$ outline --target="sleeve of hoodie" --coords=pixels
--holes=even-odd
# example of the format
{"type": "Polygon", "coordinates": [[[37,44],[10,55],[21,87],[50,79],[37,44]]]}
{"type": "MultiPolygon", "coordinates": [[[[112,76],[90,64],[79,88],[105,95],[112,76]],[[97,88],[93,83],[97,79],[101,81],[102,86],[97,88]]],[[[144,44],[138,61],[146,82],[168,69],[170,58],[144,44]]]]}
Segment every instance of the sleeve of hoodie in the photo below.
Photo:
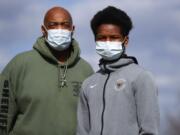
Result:
{"type": "Polygon", "coordinates": [[[14,58],[14,59],[10,61],[8,65],[6,66],[1,75],[0,82],[0,135],[9,135],[9,134],[12,129],[14,125],[17,112],[17,106],[15,98],[15,86],[13,83],[16,81],[13,79],[17,78],[16,74],[17,72],[15,68],[14,68],[16,65],[16,58],[14,58]]]}
{"type": "Polygon", "coordinates": [[[90,116],[88,101],[84,91],[83,86],[80,93],[80,97],[78,105],[78,113],[77,111],[78,119],[77,134],[78,135],[87,135],[89,134],[90,126],[90,116]]]}
{"type": "Polygon", "coordinates": [[[134,83],[135,94],[135,98],[137,109],[137,114],[139,129],[139,135],[158,135],[159,133],[159,125],[160,117],[159,113],[158,96],[158,91],[154,80],[152,76],[149,72],[143,71],[145,72],[140,73],[140,74],[137,78],[134,83]]]}

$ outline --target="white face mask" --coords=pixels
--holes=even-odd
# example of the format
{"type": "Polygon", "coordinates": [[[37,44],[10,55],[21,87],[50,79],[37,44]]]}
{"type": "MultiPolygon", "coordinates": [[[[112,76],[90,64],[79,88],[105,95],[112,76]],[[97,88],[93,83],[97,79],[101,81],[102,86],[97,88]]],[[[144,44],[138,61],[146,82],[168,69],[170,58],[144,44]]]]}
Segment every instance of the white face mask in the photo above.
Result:
{"type": "Polygon", "coordinates": [[[50,29],[48,30],[47,31],[47,35],[48,33],[46,40],[52,48],[56,49],[54,50],[62,51],[66,49],[70,46],[72,39],[72,32],[68,30],[62,29],[50,29]]]}
{"type": "Polygon", "coordinates": [[[101,41],[97,41],[96,44],[96,52],[105,60],[114,60],[119,58],[122,54],[124,52],[123,43],[119,41],[105,41],[107,42],[101,41]]]}

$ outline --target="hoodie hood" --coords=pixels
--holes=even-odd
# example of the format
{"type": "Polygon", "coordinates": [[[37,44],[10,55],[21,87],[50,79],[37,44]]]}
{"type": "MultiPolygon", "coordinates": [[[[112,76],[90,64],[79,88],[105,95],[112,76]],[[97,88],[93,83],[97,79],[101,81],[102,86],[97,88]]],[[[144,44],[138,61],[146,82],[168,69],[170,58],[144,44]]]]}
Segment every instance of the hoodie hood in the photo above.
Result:
{"type": "Polygon", "coordinates": [[[126,66],[133,63],[138,64],[137,59],[135,57],[124,55],[124,56],[117,60],[113,61],[106,61],[102,59],[100,59],[99,66],[102,71],[105,72],[110,73],[108,72],[113,72],[117,70],[119,70],[119,68],[126,66]]]}
{"type": "MultiPolygon", "coordinates": [[[[50,61],[55,64],[58,64],[59,63],[57,59],[53,54],[50,49],[49,50],[48,43],[44,40],[46,39],[42,36],[43,37],[39,37],[33,47],[36,51],[39,51],[37,52],[46,59],[50,61]]],[[[77,41],[74,39],[72,39],[72,42],[70,47],[72,48],[70,54],[69,59],[68,57],[67,63],[66,61],[68,67],[71,66],[77,62],[77,60],[79,60],[80,55],[80,51],[77,41]]],[[[62,63],[61,65],[63,65],[62,63]]]]}

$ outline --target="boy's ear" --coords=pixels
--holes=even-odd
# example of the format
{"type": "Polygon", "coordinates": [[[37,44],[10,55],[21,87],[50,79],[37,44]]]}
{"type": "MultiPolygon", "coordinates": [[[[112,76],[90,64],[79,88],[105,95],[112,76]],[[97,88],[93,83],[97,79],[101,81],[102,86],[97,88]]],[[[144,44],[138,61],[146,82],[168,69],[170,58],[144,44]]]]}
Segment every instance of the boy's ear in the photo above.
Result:
{"type": "Polygon", "coordinates": [[[129,37],[127,35],[124,40],[124,44],[126,48],[127,47],[129,42],[129,37]]]}

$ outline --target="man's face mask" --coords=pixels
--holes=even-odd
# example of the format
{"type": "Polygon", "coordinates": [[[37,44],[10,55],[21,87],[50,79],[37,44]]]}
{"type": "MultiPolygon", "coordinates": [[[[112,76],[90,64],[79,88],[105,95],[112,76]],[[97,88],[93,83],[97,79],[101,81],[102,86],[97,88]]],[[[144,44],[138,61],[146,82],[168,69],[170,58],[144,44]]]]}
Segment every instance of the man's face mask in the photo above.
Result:
{"type": "Polygon", "coordinates": [[[125,48],[123,44],[123,42],[117,41],[96,41],[96,51],[104,60],[108,60],[109,61],[117,59],[121,57],[121,56],[124,52],[125,48]]]}
{"type": "Polygon", "coordinates": [[[48,30],[45,28],[47,32],[47,36],[46,40],[47,42],[50,46],[51,47],[55,49],[55,50],[62,51],[66,49],[70,46],[72,39],[72,31],[66,30],[68,29],[50,29],[48,30]]]}

